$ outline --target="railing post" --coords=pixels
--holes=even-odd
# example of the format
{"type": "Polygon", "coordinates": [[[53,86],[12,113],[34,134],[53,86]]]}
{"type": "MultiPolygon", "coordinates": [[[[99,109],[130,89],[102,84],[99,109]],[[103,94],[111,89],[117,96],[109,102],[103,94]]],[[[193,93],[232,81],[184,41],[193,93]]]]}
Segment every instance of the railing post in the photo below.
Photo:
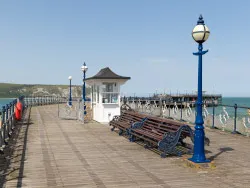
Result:
{"type": "Polygon", "coordinates": [[[213,106],[213,110],[212,123],[212,128],[211,126],[212,129],[215,128],[214,122],[215,114],[215,106],[214,99],[212,102],[213,106]]]}
{"type": "Polygon", "coordinates": [[[13,105],[11,101],[9,104],[9,109],[10,107],[9,112],[9,123],[8,132],[10,137],[12,133],[12,122],[13,124],[12,119],[13,114],[12,111],[12,105],[13,105]]]}
{"type": "Polygon", "coordinates": [[[5,124],[4,129],[5,129],[4,133],[5,132],[4,136],[4,140],[7,146],[8,140],[8,135],[7,137],[8,133],[8,122],[9,124],[8,120],[9,116],[8,118],[9,105],[7,103],[6,105],[5,120],[5,124]]]}
{"type": "Polygon", "coordinates": [[[168,107],[169,111],[169,118],[170,116],[170,97],[169,100],[169,109],[168,107]]]}
{"type": "Polygon", "coordinates": [[[29,98],[27,97],[23,98],[25,99],[25,106],[28,107],[28,102],[29,98]]]}
{"type": "Polygon", "coordinates": [[[182,105],[183,103],[181,98],[181,116],[180,120],[182,121],[183,120],[182,117],[182,105]]]}
{"type": "Polygon", "coordinates": [[[6,110],[4,105],[2,108],[2,112],[1,125],[0,140],[1,144],[0,142],[0,148],[1,146],[0,150],[2,154],[3,152],[3,148],[5,145],[4,139],[5,137],[4,138],[5,130],[4,132],[5,120],[5,112],[6,110]]]}
{"type": "Polygon", "coordinates": [[[59,113],[60,108],[59,107],[59,102],[57,106],[58,108],[58,118],[60,114],[59,113]]]}
{"type": "Polygon", "coordinates": [[[163,117],[162,106],[162,98],[160,98],[159,102],[160,116],[161,117],[163,117]]]}
{"type": "Polygon", "coordinates": [[[237,116],[237,107],[238,109],[237,104],[235,104],[234,107],[235,111],[234,122],[234,128],[232,134],[234,134],[239,133],[236,131],[236,127],[237,121],[236,122],[237,116]]]}
{"type": "Polygon", "coordinates": [[[12,125],[11,129],[14,130],[15,124],[15,108],[16,100],[12,101],[12,125]]]}

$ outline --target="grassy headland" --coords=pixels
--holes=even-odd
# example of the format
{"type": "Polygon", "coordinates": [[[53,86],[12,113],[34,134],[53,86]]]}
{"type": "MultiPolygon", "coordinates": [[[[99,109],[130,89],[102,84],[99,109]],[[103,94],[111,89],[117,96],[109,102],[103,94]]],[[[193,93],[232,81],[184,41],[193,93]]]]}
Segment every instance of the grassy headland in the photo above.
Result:
{"type": "MultiPolygon", "coordinates": [[[[4,83],[0,83],[0,98],[14,98],[22,95],[27,96],[49,96],[60,96],[64,97],[68,96],[69,89],[69,85],[43,85],[37,84],[33,85],[25,84],[20,84],[4,83]]],[[[82,90],[82,86],[78,86],[74,85],[72,87],[72,93],[73,97],[81,97],[82,90]]],[[[90,92],[90,88],[86,88],[86,92],[88,93],[90,92]]]]}

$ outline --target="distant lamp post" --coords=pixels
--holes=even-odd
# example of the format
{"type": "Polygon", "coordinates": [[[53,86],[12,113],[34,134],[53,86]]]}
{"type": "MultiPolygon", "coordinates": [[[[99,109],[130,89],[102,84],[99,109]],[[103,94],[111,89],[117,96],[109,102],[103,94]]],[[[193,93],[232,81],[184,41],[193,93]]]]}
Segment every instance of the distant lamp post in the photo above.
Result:
{"type": "Polygon", "coordinates": [[[68,78],[70,82],[69,93],[69,100],[68,105],[71,106],[72,106],[72,97],[71,84],[72,76],[69,76],[68,78]]]}
{"type": "Polygon", "coordinates": [[[198,43],[198,52],[192,54],[198,56],[199,59],[198,64],[198,98],[196,104],[197,115],[196,116],[194,138],[194,152],[192,158],[188,159],[196,163],[205,163],[210,161],[205,158],[204,136],[205,138],[204,128],[203,124],[204,124],[202,113],[202,55],[203,55],[209,51],[207,50],[202,52],[203,48],[203,47],[202,43],[206,41],[208,38],[210,34],[210,32],[208,28],[204,23],[204,21],[202,15],[200,15],[199,19],[196,26],[194,28],[192,32],[192,36],[194,40],[198,43]]]}
{"type": "Polygon", "coordinates": [[[85,61],[83,65],[81,68],[81,69],[83,73],[83,84],[82,95],[82,99],[84,103],[84,115],[86,115],[87,114],[86,109],[86,103],[85,105],[86,97],[86,84],[85,86],[86,73],[88,69],[88,66],[87,68],[85,61]]]}

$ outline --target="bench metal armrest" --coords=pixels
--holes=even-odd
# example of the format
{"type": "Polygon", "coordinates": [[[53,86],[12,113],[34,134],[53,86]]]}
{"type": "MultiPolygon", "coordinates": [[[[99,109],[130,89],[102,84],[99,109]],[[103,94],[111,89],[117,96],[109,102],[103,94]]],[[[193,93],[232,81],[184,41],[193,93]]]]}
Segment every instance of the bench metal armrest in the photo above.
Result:
{"type": "Polygon", "coordinates": [[[117,115],[113,116],[112,122],[113,121],[119,121],[120,117],[120,115],[117,115]]]}
{"type": "Polygon", "coordinates": [[[163,138],[162,140],[158,142],[159,149],[164,151],[165,152],[171,152],[176,145],[177,145],[181,138],[183,140],[181,132],[182,133],[184,131],[189,132],[192,142],[194,142],[194,137],[193,130],[189,127],[191,126],[186,125],[182,125],[176,132],[169,132],[165,133],[163,138]]]}
{"type": "Polygon", "coordinates": [[[119,121],[120,117],[119,115],[117,115],[113,116],[113,119],[109,122],[109,126],[111,126],[112,122],[117,121],[119,121]]]}
{"type": "Polygon", "coordinates": [[[140,122],[136,122],[131,125],[131,129],[137,129],[141,128],[144,124],[144,123],[147,119],[147,116],[146,118],[143,118],[140,122]]]}

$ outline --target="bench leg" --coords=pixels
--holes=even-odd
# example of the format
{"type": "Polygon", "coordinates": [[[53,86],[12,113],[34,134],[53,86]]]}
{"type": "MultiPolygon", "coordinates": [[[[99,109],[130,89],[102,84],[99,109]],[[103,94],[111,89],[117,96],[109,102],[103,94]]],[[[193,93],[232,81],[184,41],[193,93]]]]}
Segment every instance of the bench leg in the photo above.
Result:
{"type": "Polygon", "coordinates": [[[135,140],[134,136],[132,135],[129,136],[129,141],[132,142],[136,141],[135,140]]]}
{"type": "Polygon", "coordinates": [[[164,152],[160,154],[161,158],[166,158],[166,152],[164,152]]]}
{"type": "Polygon", "coordinates": [[[171,155],[174,154],[178,156],[179,157],[181,157],[183,153],[179,150],[175,148],[171,148],[173,149],[168,149],[167,151],[167,149],[163,151],[165,152],[161,153],[161,158],[166,158],[167,154],[167,153],[171,155]]]}
{"type": "Polygon", "coordinates": [[[119,134],[120,137],[123,133],[123,131],[124,130],[120,129],[118,134],[119,134]]]}
{"type": "Polygon", "coordinates": [[[175,152],[178,157],[181,157],[182,156],[182,152],[181,151],[177,151],[175,152]]]}
{"type": "Polygon", "coordinates": [[[144,146],[145,149],[148,149],[153,147],[150,142],[146,141],[147,142],[143,142],[145,143],[144,146]]]}
{"type": "Polygon", "coordinates": [[[129,129],[126,129],[126,135],[130,135],[129,129]]]}

